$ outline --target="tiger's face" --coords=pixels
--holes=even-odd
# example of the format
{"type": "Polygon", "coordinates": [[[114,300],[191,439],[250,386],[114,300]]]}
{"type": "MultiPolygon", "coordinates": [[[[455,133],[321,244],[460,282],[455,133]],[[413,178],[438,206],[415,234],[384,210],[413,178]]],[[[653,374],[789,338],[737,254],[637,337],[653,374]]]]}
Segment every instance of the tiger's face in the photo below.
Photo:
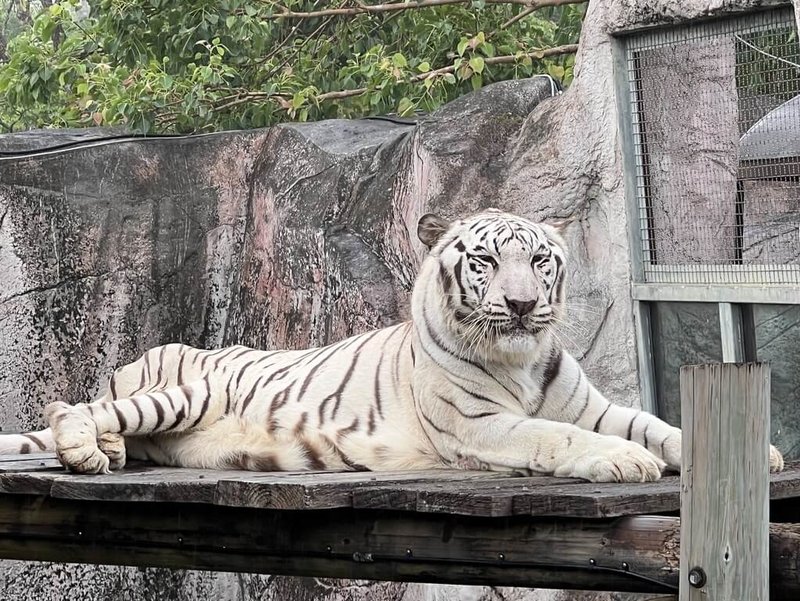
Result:
{"type": "Polygon", "coordinates": [[[554,226],[536,223],[494,209],[477,215],[450,223],[434,215],[426,215],[420,220],[418,231],[421,240],[431,248],[431,256],[437,260],[446,310],[449,314],[454,332],[468,347],[480,345],[504,353],[529,352],[545,334],[549,333],[561,318],[564,310],[565,254],[563,242],[554,226]]]}

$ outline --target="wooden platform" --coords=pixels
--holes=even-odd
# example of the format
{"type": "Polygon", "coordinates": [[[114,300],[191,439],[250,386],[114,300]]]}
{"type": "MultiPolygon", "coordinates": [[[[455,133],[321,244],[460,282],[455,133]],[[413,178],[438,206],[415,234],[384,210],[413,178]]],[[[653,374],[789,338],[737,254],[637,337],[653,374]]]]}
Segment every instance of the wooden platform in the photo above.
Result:
{"type": "MultiPolygon", "coordinates": [[[[134,466],[109,476],[67,475],[52,455],[7,456],[0,461],[0,557],[355,578],[674,593],[677,585],[680,493],[678,476],[643,484],[599,484],[549,477],[516,477],[484,472],[444,471],[372,473],[273,473],[231,472],[134,466]]],[[[796,548],[785,544],[785,530],[792,527],[773,525],[774,558],[773,599],[798,598],[800,575],[796,548]]],[[[800,461],[772,477],[771,496],[783,520],[800,522],[800,461]]]]}

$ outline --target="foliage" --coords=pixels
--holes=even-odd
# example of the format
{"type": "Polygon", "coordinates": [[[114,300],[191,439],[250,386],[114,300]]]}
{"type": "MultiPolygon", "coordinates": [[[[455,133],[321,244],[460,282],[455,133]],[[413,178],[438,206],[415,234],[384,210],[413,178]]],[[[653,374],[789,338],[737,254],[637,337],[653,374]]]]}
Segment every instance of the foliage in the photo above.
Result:
{"type": "Polygon", "coordinates": [[[472,0],[438,6],[364,13],[353,0],[287,0],[279,4],[272,0],[94,0],[89,16],[78,17],[79,0],[63,0],[42,8],[29,27],[8,43],[6,62],[0,64],[0,95],[6,99],[0,109],[0,126],[8,131],[36,127],[123,124],[142,132],[186,132],[257,127],[284,121],[394,113],[402,115],[431,110],[465,92],[499,80],[547,72],[568,84],[572,77],[574,46],[546,51],[576,42],[585,8],[574,0],[551,0],[552,6],[533,11],[517,0],[472,0]],[[343,7],[358,14],[293,17],[287,11],[315,11],[343,7]]]}

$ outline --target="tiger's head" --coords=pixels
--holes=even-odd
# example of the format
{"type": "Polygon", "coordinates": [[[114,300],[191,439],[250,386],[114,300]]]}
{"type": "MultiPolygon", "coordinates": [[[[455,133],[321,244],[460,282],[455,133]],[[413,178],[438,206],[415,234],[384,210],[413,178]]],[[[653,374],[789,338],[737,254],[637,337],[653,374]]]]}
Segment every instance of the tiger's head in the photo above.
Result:
{"type": "MultiPolygon", "coordinates": [[[[476,349],[489,356],[531,353],[545,340],[564,314],[566,251],[557,227],[537,223],[493,208],[479,214],[451,222],[432,214],[424,215],[418,223],[418,237],[431,251],[423,270],[431,280],[435,278],[440,297],[437,312],[430,305],[420,318],[430,320],[434,311],[443,319],[441,324],[455,341],[460,341],[462,352],[472,352],[476,349]]],[[[422,299],[415,290],[417,301],[430,304],[432,298],[422,299]]]]}

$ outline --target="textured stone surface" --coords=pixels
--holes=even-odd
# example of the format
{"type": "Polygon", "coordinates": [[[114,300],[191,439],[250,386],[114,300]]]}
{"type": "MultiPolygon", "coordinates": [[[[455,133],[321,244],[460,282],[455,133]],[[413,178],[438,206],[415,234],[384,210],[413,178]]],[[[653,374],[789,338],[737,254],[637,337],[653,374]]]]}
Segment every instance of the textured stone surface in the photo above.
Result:
{"type": "MultiPolygon", "coordinates": [[[[419,216],[432,209],[452,218],[482,207],[497,206],[537,219],[570,218],[566,234],[574,264],[569,282],[576,325],[563,331],[566,347],[580,359],[592,379],[616,402],[637,403],[625,210],[612,73],[612,29],[678,20],[765,2],[591,0],[572,86],[564,95],[549,99],[550,83],[544,78],[500,84],[456,101],[413,126],[387,120],[335,121],[179,140],[157,140],[106,144],[0,162],[0,423],[5,429],[36,427],[43,404],[57,398],[74,402],[95,395],[114,367],[156,344],[175,340],[205,347],[237,342],[259,346],[306,347],[406,318],[408,293],[423,250],[412,234],[419,216]]],[[[4,562],[0,571],[0,599],[239,599],[548,600],[610,598],[605,596],[517,590],[351,582],[123,568],[4,562]]],[[[17,138],[1,148],[19,150],[26,145],[17,138]]],[[[42,148],[41,136],[31,146],[42,148]]]]}

